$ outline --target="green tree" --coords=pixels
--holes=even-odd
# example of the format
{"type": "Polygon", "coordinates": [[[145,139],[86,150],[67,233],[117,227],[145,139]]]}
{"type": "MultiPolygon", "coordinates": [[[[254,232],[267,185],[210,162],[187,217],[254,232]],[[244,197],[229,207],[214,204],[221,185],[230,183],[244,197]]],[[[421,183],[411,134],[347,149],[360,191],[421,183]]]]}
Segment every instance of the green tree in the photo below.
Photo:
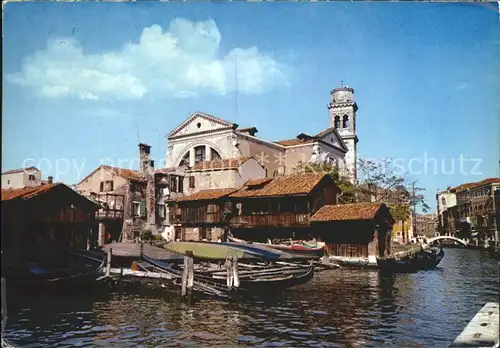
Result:
{"type": "Polygon", "coordinates": [[[339,197],[339,203],[352,203],[356,202],[356,197],[358,193],[358,187],[354,185],[347,179],[341,175],[336,167],[328,163],[309,163],[300,161],[294,169],[295,172],[306,173],[322,173],[329,174],[332,178],[341,191],[341,195],[339,197]]]}

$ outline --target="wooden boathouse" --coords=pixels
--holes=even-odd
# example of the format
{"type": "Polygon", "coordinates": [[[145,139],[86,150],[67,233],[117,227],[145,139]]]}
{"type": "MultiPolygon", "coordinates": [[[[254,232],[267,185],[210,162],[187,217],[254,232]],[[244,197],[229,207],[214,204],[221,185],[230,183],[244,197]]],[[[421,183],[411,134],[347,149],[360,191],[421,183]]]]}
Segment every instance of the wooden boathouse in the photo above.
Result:
{"type": "Polygon", "coordinates": [[[311,216],[326,204],[337,204],[337,197],[341,192],[330,175],[322,173],[318,174],[308,173],[277,177],[273,179],[266,179],[250,180],[239,190],[229,195],[232,205],[232,217],[229,223],[233,235],[239,238],[256,241],[266,241],[267,239],[280,238],[308,239],[314,236],[311,226],[311,216]]]}
{"type": "Polygon", "coordinates": [[[86,249],[93,239],[97,239],[95,216],[98,206],[66,185],[58,183],[17,189],[2,190],[1,200],[2,220],[1,240],[3,253],[12,257],[29,258],[35,253],[53,247],[64,249],[72,248],[79,249],[86,249]]]}
{"type": "Polygon", "coordinates": [[[326,205],[320,208],[311,218],[316,235],[325,242],[329,256],[333,257],[348,258],[356,258],[367,259],[374,256],[379,257],[383,257],[391,254],[391,233],[394,222],[387,205],[379,203],[356,203],[358,204],[326,205]]]}
{"type": "Polygon", "coordinates": [[[170,219],[180,226],[176,230],[176,239],[183,240],[218,240],[223,232],[223,226],[228,226],[235,237],[254,241],[265,241],[276,238],[287,238],[308,239],[314,236],[311,224],[311,216],[324,205],[337,203],[337,196],[341,192],[329,174],[297,174],[272,178],[249,180],[241,188],[207,190],[177,199],[174,203],[173,214],[170,219]]]}

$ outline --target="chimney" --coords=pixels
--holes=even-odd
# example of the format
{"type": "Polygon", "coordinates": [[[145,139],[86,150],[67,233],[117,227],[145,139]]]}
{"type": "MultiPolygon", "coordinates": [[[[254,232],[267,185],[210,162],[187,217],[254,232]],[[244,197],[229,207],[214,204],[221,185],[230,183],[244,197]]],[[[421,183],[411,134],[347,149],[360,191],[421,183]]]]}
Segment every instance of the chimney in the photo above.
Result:
{"type": "Polygon", "coordinates": [[[150,164],[150,158],[149,160],[151,146],[143,143],[141,143],[137,146],[139,146],[140,162],[140,170],[143,175],[145,175],[147,171],[150,164]]]}
{"type": "Polygon", "coordinates": [[[47,183],[49,184],[53,184],[53,176],[48,176],[48,178],[46,179],[48,179],[47,183]]]}

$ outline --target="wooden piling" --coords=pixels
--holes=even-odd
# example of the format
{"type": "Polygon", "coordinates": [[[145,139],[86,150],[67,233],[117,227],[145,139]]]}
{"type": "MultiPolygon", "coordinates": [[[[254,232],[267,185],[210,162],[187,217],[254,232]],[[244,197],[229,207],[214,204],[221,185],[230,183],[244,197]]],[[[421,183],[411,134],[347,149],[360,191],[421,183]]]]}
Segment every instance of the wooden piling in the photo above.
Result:
{"type": "Polygon", "coordinates": [[[186,252],[184,256],[182,280],[181,289],[181,296],[182,298],[186,297],[187,293],[187,287],[189,272],[189,255],[187,251],[186,252]]]}
{"type": "Polygon", "coordinates": [[[233,280],[233,284],[235,288],[239,288],[240,284],[239,277],[238,263],[238,259],[237,257],[233,257],[232,262],[232,270],[233,280]]]}
{"type": "Polygon", "coordinates": [[[193,288],[194,282],[194,263],[193,252],[191,251],[187,251],[186,254],[188,257],[188,272],[187,287],[189,291],[193,288]]]}
{"type": "Polygon", "coordinates": [[[233,285],[233,274],[232,259],[228,257],[226,260],[226,268],[227,282],[226,282],[228,289],[231,289],[233,285]]]}
{"type": "Polygon", "coordinates": [[[112,256],[112,250],[111,247],[107,254],[107,258],[106,271],[106,276],[109,277],[110,275],[111,264],[112,256]]]}

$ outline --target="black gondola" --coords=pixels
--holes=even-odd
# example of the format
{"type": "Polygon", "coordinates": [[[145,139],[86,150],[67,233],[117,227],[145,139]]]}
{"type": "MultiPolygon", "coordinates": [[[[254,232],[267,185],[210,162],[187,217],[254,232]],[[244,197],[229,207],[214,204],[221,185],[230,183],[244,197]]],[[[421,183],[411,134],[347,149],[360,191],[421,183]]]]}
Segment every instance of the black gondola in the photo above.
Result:
{"type": "Polygon", "coordinates": [[[406,256],[400,259],[392,258],[377,258],[378,269],[383,272],[401,273],[414,272],[421,270],[430,270],[436,268],[444,256],[444,250],[441,248],[432,248],[428,249],[425,249],[410,256],[406,256]]]}
{"type": "Polygon", "coordinates": [[[59,291],[86,289],[91,285],[96,283],[97,278],[101,276],[105,261],[104,254],[88,252],[89,251],[58,251],[56,255],[33,258],[32,260],[16,264],[7,264],[3,265],[3,273],[12,285],[23,290],[33,290],[37,292],[42,290],[59,291]]]}

